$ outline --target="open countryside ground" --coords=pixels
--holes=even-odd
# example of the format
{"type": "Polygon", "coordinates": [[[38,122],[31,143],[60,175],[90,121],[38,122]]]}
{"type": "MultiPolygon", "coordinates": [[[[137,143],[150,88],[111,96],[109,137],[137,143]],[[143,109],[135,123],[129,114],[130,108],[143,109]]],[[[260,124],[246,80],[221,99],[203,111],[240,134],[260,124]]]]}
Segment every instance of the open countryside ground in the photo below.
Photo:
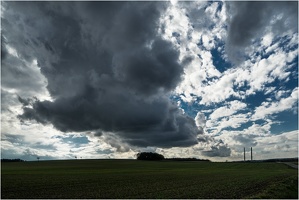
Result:
{"type": "Polygon", "coordinates": [[[30,162],[8,163],[1,163],[1,170],[2,174],[1,179],[1,197],[4,198],[75,198],[294,198],[298,199],[298,171],[287,166],[281,163],[222,163],[200,162],[156,161],[120,160],[70,160],[66,161],[50,161],[30,162]]]}

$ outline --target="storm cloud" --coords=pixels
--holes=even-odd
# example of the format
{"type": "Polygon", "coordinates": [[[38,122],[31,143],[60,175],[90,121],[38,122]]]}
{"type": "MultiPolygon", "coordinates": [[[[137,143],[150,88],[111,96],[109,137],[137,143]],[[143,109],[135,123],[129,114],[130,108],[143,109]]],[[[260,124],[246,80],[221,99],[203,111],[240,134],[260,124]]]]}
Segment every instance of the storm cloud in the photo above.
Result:
{"type": "MultiPolygon", "coordinates": [[[[46,80],[46,87],[52,100],[29,99],[20,95],[19,100],[23,105],[23,114],[19,115],[19,120],[34,120],[43,124],[52,124],[57,129],[64,132],[77,132],[92,131],[113,133],[122,141],[134,146],[144,147],[151,146],[165,147],[180,146],[190,146],[196,144],[198,134],[203,134],[198,129],[193,119],[185,115],[169,98],[170,93],[181,80],[183,72],[183,65],[179,59],[179,50],[161,36],[159,32],[159,22],[161,14],[167,6],[168,2],[74,2],[70,3],[62,2],[4,2],[2,26],[5,45],[17,50],[17,56],[13,57],[3,56],[2,65],[7,74],[15,75],[16,65],[25,71],[30,63],[36,63],[46,80]]],[[[2,48],[1,55],[7,55],[7,48],[2,48]]],[[[26,86],[26,80],[14,84],[22,84],[26,86]]],[[[24,77],[30,77],[29,73],[24,77]]]]}

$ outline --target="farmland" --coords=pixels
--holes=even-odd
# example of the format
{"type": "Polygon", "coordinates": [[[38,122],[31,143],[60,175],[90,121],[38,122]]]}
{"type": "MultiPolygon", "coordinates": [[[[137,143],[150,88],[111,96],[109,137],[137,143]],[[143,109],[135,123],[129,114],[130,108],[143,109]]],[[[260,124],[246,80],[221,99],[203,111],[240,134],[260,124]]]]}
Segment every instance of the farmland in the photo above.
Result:
{"type": "Polygon", "coordinates": [[[1,198],[32,198],[36,199],[43,198],[69,198],[73,199],[78,198],[84,199],[89,198],[161,198],[236,198],[298,198],[298,171],[280,163],[223,163],[201,162],[165,161],[112,160],[71,160],[53,161],[1,163],[1,198]]]}

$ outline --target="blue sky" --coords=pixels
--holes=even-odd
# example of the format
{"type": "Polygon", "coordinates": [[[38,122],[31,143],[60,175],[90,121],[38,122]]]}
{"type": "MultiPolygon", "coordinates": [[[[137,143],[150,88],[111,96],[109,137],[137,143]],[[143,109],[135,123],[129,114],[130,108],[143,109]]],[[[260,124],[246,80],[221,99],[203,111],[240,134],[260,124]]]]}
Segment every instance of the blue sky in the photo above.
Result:
{"type": "Polygon", "coordinates": [[[103,158],[133,158],[139,151],[154,151],[168,157],[193,157],[209,159],[215,161],[242,160],[244,146],[248,152],[252,146],[254,159],[261,159],[298,156],[298,2],[235,2],[223,1],[211,2],[201,1],[189,2],[172,1],[168,2],[116,2],[112,3],[98,2],[50,2],[46,3],[30,2],[2,2],[2,9],[1,60],[2,69],[1,102],[1,158],[20,158],[34,161],[38,155],[41,159],[103,158]]]}

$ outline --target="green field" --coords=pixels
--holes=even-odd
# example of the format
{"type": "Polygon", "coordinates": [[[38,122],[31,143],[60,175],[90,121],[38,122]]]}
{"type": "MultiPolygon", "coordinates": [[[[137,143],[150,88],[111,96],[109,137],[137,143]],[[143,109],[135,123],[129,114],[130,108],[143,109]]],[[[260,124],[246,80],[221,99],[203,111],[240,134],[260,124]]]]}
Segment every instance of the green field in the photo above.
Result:
{"type": "Polygon", "coordinates": [[[229,199],[234,198],[298,198],[298,171],[283,164],[275,163],[223,163],[201,162],[165,161],[110,160],[71,160],[67,161],[49,161],[31,162],[1,163],[1,198],[32,198],[36,199],[43,198],[69,198],[73,199],[78,198],[84,199],[89,198],[114,198],[167,198],[225,198],[229,199]]]}

